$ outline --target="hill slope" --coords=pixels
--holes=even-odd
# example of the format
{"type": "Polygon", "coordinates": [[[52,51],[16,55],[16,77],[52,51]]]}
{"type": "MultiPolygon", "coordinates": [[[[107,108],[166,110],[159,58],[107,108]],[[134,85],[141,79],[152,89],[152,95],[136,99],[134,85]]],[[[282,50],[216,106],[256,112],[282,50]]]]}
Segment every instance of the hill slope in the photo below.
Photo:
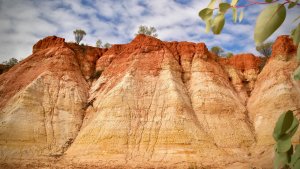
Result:
{"type": "Polygon", "coordinates": [[[178,168],[195,166],[209,168],[228,168],[270,167],[272,160],[272,132],[276,120],[283,111],[300,108],[300,83],[293,80],[291,74],[297,65],[295,61],[295,49],[287,35],[278,38],[273,48],[273,53],[263,70],[259,72],[260,59],[252,54],[237,55],[227,59],[222,59],[210,53],[204,43],[176,42],[164,42],[148,36],[138,35],[130,44],[114,45],[109,50],[67,43],[62,38],[48,37],[38,42],[33,48],[33,54],[4,74],[0,75],[0,159],[3,166],[17,166],[26,168],[26,165],[45,167],[52,165],[56,167],[79,166],[88,168],[93,166],[110,167],[165,167],[178,168]],[[38,159],[39,163],[32,163],[38,159]]]}

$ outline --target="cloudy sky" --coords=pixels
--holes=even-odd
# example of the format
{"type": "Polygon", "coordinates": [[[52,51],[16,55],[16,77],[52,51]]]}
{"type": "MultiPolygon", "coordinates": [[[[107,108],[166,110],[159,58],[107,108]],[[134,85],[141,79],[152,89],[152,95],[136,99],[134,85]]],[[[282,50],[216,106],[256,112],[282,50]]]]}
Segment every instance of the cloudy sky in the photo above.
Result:
{"type": "MultiPolygon", "coordinates": [[[[87,33],[82,42],[90,45],[95,46],[97,39],[114,44],[127,43],[131,41],[134,37],[139,25],[154,26],[157,30],[158,38],[165,41],[182,41],[205,42],[209,48],[215,45],[221,46],[226,51],[235,53],[250,52],[255,53],[255,47],[253,39],[253,31],[257,15],[266,5],[257,5],[242,9],[245,11],[245,19],[240,23],[234,24],[231,19],[231,11],[226,15],[227,19],[224,30],[221,35],[206,34],[204,30],[205,26],[198,16],[199,10],[207,6],[210,0],[0,0],[0,63],[12,57],[19,59],[25,58],[31,54],[32,46],[40,39],[50,35],[54,35],[65,38],[68,41],[74,41],[73,30],[80,28],[86,31],[87,33]]],[[[281,34],[288,34],[296,24],[291,21],[300,14],[299,6],[288,11],[288,15],[283,25],[270,39],[271,41],[277,36],[281,34]]],[[[243,5],[256,0],[240,0],[239,5],[243,5]]]]}

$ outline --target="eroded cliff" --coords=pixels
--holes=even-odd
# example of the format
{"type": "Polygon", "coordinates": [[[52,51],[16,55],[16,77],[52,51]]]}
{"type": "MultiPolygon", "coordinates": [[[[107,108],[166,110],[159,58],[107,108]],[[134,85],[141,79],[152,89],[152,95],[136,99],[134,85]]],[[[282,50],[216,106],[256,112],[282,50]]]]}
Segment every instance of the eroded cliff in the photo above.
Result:
{"type": "Polygon", "coordinates": [[[59,168],[80,166],[88,168],[93,166],[108,167],[158,167],[185,168],[197,166],[207,168],[227,168],[271,167],[273,147],[272,130],[280,113],[289,109],[295,110],[300,108],[300,83],[292,79],[291,74],[297,65],[295,58],[295,48],[287,36],[280,36],[274,45],[272,57],[260,73],[260,59],[252,54],[243,54],[223,59],[210,53],[204,43],[176,42],[164,42],[149,36],[139,35],[131,43],[122,45],[113,45],[109,50],[67,43],[62,38],[48,37],[34,45],[32,55],[9,71],[0,76],[0,143],[1,163],[8,166],[16,164],[24,167],[36,159],[40,161],[37,165],[43,167],[51,165],[59,168]]]}

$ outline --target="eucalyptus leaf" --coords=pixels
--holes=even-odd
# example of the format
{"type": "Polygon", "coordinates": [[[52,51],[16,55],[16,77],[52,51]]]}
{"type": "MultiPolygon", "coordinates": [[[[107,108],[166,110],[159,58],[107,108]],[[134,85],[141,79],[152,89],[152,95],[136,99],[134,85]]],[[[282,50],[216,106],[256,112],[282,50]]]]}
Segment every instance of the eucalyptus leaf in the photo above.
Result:
{"type": "Polygon", "coordinates": [[[276,141],[280,139],[281,136],[285,134],[285,133],[290,127],[292,125],[294,116],[292,110],[291,112],[290,110],[286,112],[281,114],[277,121],[274,129],[273,136],[276,141]]]}
{"type": "Polygon", "coordinates": [[[213,10],[209,8],[204,8],[206,9],[201,10],[199,13],[200,18],[205,21],[210,19],[211,18],[213,14],[213,10]]]}
{"type": "Polygon", "coordinates": [[[297,131],[299,124],[299,122],[295,116],[293,116],[292,123],[289,128],[285,133],[282,133],[279,139],[284,140],[292,138],[296,131],[297,131]]]}
{"type": "Polygon", "coordinates": [[[298,3],[294,2],[290,2],[288,6],[288,9],[292,8],[298,3]]]}
{"type": "Polygon", "coordinates": [[[236,8],[232,8],[233,16],[233,22],[236,23],[237,19],[237,9],[236,8]]]}
{"type": "Polygon", "coordinates": [[[291,142],[291,138],[284,140],[278,140],[276,143],[276,151],[280,153],[286,152],[290,150],[292,145],[291,142]]]}
{"type": "Polygon", "coordinates": [[[220,13],[214,18],[214,20],[212,22],[212,30],[214,34],[220,34],[224,26],[225,22],[225,18],[224,14],[220,13]]]}
{"type": "Polygon", "coordinates": [[[231,3],[232,6],[236,6],[236,4],[237,4],[239,0],[232,0],[231,3]]]}
{"type": "Polygon", "coordinates": [[[239,21],[240,23],[243,19],[244,15],[244,11],[242,10],[240,13],[239,17],[239,21]]]}
{"type": "Polygon", "coordinates": [[[298,159],[293,166],[293,169],[300,169],[300,159],[298,159]]]}
{"type": "Polygon", "coordinates": [[[295,70],[294,75],[294,79],[296,80],[300,80],[300,66],[295,70]]]}
{"type": "Polygon", "coordinates": [[[286,9],[284,5],[276,3],[277,4],[272,4],[267,7],[261,12],[256,21],[256,24],[254,32],[254,38],[256,43],[261,43],[264,41],[278,29],[285,19],[286,15],[286,9]]]}
{"type": "Polygon", "coordinates": [[[288,157],[287,153],[275,153],[274,168],[275,169],[280,169],[285,166],[286,163],[288,163],[288,157]]]}
{"type": "Polygon", "coordinates": [[[291,164],[292,166],[298,161],[296,160],[300,160],[300,145],[298,145],[300,144],[296,145],[294,154],[292,155],[291,160],[291,164]]]}
{"type": "Polygon", "coordinates": [[[215,4],[216,0],[211,0],[209,4],[208,3],[208,8],[213,9],[214,9],[215,4]]]}
{"type": "Polygon", "coordinates": [[[208,33],[210,31],[211,27],[212,19],[207,20],[205,21],[206,25],[206,29],[205,32],[208,33]]]}
{"type": "Polygon", "coordinates": [[[299,44],[300,40],[300,22],[297,27],[293,30],[292,31],[291,35],[294,43],[295,45],[299,44]]]}
{"type": "Polygon", "coordinates": [[[220,3],[219,6],[219,11],[222,13],[226,13],[226,12],[230,7],[231,9],[231,5],[228,3],[220,3]]]}

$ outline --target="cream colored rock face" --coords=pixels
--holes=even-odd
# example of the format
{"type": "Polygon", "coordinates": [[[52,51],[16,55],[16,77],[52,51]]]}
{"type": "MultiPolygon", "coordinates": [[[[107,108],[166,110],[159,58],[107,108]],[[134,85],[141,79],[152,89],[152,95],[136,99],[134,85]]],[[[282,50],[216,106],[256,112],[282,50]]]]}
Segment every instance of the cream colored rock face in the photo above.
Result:
{"type": "Polygon", "coordinates": [[[62,77],[58,77],[49,72],[46,72],[41,75],[28,86],[14,96],[1,111],[0,134],[0,146],[1,158],[31,158],[36,156],[61,155],[71,144],[77,135],[82,123],[84,113],[82,108],[84,105],[87,96],[68,75],[63,75],[62,77]]]}
{"type": "MultiPolygon", "coordinates": [[[[297,65],[296,58],[294,57],[287,61],[280,60],[280,57],[275,57],[265,66],[263,70],[259,75],[254,89],[248,102],[247,107],[249,111],[249,117],[252,119],[257,139],[257,145],[270,145],[275,144],[271,134],[275,126],[275,122],[282,113],[288,110],[296,110],[300,108],[300,97],[299,82],[295,81],[292,76],[293,71],[296,69],[297,65]]],[[[297,142],[299,142],[299,136],[300,132],[297,132],[293,139],[297,142]]]]}
{"type": "MultiPolygon", "coordinates": [[[[122,168],[143,167],[195,168],[195,166],[206,168],[268,168],[272,165],[273,143],[272,132],[278,116],[289,109],[300,109],[300,83],[293,80],[291,74],[298,65],[293,54],[280,60],[281,57],[272,57],[260,74],[258,68],[259,58],[249,54],[241,55],[230,60],[220,60],[208,52],[204,43],[174,42],[164,42],[148,36],[139,35],[131,43],[123,45],[115,45],[107,51],[65,43],[61,38],[51,37],[56,47],[51,48],[51,43],[46,39],[39,42],[35,48],[36,53],[26,62],[19,65],[6,74],[0,76],[0,97],[4,92],[9,100],[6,102],[0,100],[0,123],[0,164],[15,160],[22,163],[29,159],[38,160],[46,160],[41,162],[54,168],[109,167],[122,168]],[[26,71],[30,81],[18,74],[22,71],[26,71]],[[101,74],[100,78],[91,76],[94,70],[101,74]],[[58,166],[53,166],[52,159],[59,160],[58,166]],[[7,85],[10,81],[18,84],[9,88],[7,85]],[[38,69],[39,64],[44,65],[45,69],[38,69]],[[36,73],[37,77],[31,75],[30,71],[36,73]],[[14,78],[14,71],[18,79],[14,78]]],[[[295,138],[299,137],[298,131],[295,138]]]]}
{"type": "MultiPolygon", "coordinates": [[[[159,76],[145,76],[138,69],[133,72],[130,66],[125,75],[116,86],[107,92],[99,91],[94,88],[94,93],[90,94],[96,97],[89,100],[94,100],[93,105],[95,112],[92,119],[80,132],[76,140],[66,153],[66,158],[75,158],[79,160],[92,160],[97,161],[97,159],[117,160],[123,162],[151,161],[155,162],[191,161],[195,161],[198,157],[216,155],[220,154],[207,133],[205,133],[194,113],[187,91],[181,79],[180,67],[176,61],[172,59],[170,54],[159,51],[156,54],[163,59],[162,66],[159,76]]],[[[110,83],[111,79],[105,80],[106,76],[102,76],[94,85],[101,86],[99,83],[110,83]]],[[[151,57],[151,55],[145,55],[142,57],[151,57]]],[[[133,65],[140,60],[134,60],[133,65]]]]}

